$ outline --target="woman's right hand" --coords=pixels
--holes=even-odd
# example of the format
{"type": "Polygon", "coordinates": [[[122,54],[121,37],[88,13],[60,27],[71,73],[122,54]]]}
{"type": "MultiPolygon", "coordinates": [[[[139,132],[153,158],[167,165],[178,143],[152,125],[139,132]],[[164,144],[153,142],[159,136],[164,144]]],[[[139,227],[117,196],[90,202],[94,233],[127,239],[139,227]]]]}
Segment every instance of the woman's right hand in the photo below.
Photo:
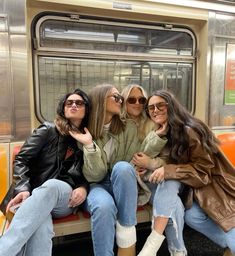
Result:
{"type": "Polygon", "coordinates": [[[28,191],[24,191],[19,193],[8,203],[6,210],[6,212],[9,211],[10,207],[11,207],[17,204],[21,204],[24,201],[30,196],[30,192],[28,191]]]}
{"type": "Polygon", "coordinates": [[[73,131],[69,131],[70,135],[76,140],[85,146],[90,145],[93,143],[92,138],[92,136],[87,128],[84,128],[84,132],[86,133],[77,132],[73,131]]]}
{"type": "Polygon", "coordinates": [[[149,167],[149,165],[151,158],[144,153],[143,152],[139,152],[134,154],[132,159],[131,162],[138,167],[146,169],[150,168],[149,167]]]}

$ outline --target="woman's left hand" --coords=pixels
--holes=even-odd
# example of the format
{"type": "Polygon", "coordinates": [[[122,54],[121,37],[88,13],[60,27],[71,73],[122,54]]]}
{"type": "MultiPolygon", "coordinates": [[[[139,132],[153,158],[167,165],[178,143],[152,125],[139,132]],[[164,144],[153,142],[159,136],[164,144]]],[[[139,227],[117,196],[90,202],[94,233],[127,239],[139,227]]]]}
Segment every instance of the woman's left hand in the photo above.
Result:
{"type": "Polygon", "coordinates": [[[81,187],[74,189],[72,192],[68,207],[75,207],[81,204],[85,201],[87,194],[87,189],[86,191],[85,187],[81,187]]]}
{"type": "Polygon", "coordinates": [[[165,170],[164,172],[164,167],[162,166],[163,167],[158,168],[154,171],[153,172],[150,176],[149,178],[149,182],[154,183],[162,183],[160,182],[164,181],[164,176],[165,170]]]}

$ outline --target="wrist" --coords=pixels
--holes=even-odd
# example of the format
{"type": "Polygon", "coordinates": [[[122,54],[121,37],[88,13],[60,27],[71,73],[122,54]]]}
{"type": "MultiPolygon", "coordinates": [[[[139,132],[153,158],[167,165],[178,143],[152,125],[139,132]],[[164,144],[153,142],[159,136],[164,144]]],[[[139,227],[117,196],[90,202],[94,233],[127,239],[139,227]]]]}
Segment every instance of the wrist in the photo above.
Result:
{"type": "Polygon", "coordinates": [[[90,143],[86,145],[83,146],[89,151],[95,151],[95,145],[92,141],[92,143],[90,143]]]}

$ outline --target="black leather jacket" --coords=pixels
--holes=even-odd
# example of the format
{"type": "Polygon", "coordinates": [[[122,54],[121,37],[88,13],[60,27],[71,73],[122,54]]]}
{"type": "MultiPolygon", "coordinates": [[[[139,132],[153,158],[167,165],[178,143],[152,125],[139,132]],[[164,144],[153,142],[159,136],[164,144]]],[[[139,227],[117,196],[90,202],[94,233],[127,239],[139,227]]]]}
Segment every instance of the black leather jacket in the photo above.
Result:
{"type": "Polygon", "coordinates": [[[83,158],[83,151],[77,147],[76,140],[69,136],[61,136],[56,128],[54,124],[46,122],[33,131],[32,135],[25,141],[19,153],[14,160],[13,181],[15,185],[13,195],[14,196],[20,192],[25,191],[31,192],[33,189],[39,186],[48,179],[55,178],[62,180],[70,184],[73,189],[78,187],[83,186],[88,190],[88,183],[82,174],[83,158]]]}

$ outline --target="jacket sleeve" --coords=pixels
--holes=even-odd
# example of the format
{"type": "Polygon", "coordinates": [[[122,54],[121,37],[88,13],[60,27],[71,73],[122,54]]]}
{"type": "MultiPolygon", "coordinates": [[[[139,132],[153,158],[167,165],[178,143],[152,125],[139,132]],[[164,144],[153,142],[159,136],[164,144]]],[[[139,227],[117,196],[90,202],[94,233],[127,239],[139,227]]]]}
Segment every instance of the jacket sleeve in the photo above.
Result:
{"type": "Polygon", "coordinates": [[[83,147],[84,158],[83,173],[86,179],[90,182],[98,182],[102,180],[105,176],[107,174],[108,168],[107,164],[105,160],[104,152],[101,151],[98,145],[94,142],[95,148],[95,150],[94,151],[90,151],[85,148],[87,147],[83,147]]]}
{"type": "Polygon", "coordinates": [[[37,157],[38,154],[47,141],[48,134],[49,130],[47,126],[43,124],[38,127],[38,128],[34,130],[32,134],[25,142],[22,147],[20,151],[16,156],[13,165],[13,182],[15,185],[15,187],[13,195],[14,196],[20,192],[25,191],[29,191],[31,194],[30,175],[30,162],[37,157]]]}
{"type": "Polygon", "coordinates": [[[64,181],[68,183],[72,186],[73,189],[81,187],[85,187],[88,193],[89,191],[89,184],[85,177],[84,176],[82,170],[83,162],[83,158],[82,161],[79,159],[76,161],[75,161],[71,168],[68,171],[68,176],[69,176],[68,180],[65,179],[64,181]]]}
{"type": "Polygon", "coordinates": [[[184,164],[170,164],[164,165],[165,175],[166,180],[170,179],[174,179],[179,180],[184,183],[192,187],[197,188],[205,186],[211,182],[211,172],[215,165],[213,160],[211,156],[203,148],[200,139],[192,129],[189,130],[190,143],[188,153],[188,163],[184,164]]]}
{"type": "Polygon", "coordinates": [[[143,152],[150,157],[153,158],[159,155],[159,154],[165,145],[166,145],[167,141],[166,137],[159,137],[156,133],[155,131],[151,131],[146,137],[142,143],[141,147],[141,151],[143,152]]]}

